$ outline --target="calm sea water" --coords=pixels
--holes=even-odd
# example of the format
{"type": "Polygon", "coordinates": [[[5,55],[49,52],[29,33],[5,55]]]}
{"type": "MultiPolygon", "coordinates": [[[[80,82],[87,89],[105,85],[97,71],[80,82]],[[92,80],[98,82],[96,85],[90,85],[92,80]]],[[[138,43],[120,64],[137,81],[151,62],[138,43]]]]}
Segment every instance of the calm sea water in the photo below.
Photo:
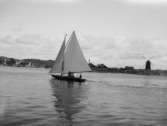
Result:
{"type": "Polygon", "coordinates": [[[143,76],[123,74],[97,73],[87,73],[82,76],[90,80],[82,84],[76,83],[70,83],[53,80],[48,74],[48,70],[43,69],[0,67],[0,126],[71,126],[167,126],[167,77],[153,76],[143,76]]]}

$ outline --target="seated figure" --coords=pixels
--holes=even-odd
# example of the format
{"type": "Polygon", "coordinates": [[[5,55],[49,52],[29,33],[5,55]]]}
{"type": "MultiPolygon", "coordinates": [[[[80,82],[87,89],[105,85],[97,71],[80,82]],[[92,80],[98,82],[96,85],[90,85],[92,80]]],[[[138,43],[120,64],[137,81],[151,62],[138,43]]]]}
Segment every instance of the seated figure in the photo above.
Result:
{"type": "Polygon", "coordinates": [[[68,72],[68,77],[74,77],[74,74],[72,72],[68,72]]]}

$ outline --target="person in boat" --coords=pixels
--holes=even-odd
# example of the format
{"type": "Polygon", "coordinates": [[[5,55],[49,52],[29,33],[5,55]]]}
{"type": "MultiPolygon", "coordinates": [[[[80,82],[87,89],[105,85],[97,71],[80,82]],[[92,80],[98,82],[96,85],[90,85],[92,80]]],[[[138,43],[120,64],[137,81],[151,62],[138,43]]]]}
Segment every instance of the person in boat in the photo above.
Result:
{"type": "Polygon", "coordinates": [[[70,70],[68,73],[68,77],[74,77],[74,75],[70,70]]]}
{"type": "Polygon", "coordinates": [[[82,76],[81,73],[79,77],[81,80],[82,76]]]}

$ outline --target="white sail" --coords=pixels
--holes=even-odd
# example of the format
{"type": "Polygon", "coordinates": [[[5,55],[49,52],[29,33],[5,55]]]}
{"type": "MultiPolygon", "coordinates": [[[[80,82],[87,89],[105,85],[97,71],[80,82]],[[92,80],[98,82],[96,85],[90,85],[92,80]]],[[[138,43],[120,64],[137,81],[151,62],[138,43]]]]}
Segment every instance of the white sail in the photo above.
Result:
{"type": "Polygon", "coordinates": [[[77,72],[82,72],[91,71],[91,70],[88,65],[87,61],[86,61],[79,45],[75,32],[73,32],[69,40],[64,53],[64,69],[63,73],[74,72],[74,73],[77,72]]]}
{"type": "Polygon", "coordinates": [[[54,64],[50,72],[50,73],[54,74],[52,73],[62,73],[64,68],[64,58],[65,44],[65,40],[66,42],[65,38],[62,44],[56,59],[54,64]]]}

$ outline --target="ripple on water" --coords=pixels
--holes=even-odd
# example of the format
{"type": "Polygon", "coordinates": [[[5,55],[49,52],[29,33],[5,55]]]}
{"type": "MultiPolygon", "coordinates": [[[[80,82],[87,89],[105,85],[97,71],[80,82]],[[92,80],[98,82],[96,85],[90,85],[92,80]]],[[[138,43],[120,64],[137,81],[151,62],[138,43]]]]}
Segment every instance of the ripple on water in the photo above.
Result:
{"type": "Polygon", "coordinates": [[[83,84],[71,84],[64,82],[56,81],[48,78],[48,70],[32,69],[23,69],[15,68],[0,71],[0,81],[1,79],[0,88],[0,125],[12,126],[16,125],[35,126],[45,125],[50,126],[56,125],[57,126],[95,126],[167,126],[167,85],[166,87],[167,79],[164,77],[154,77],[120,74],[110,74],[88,73],[84,76],[93,81],[88,81],[83,84]]]}

